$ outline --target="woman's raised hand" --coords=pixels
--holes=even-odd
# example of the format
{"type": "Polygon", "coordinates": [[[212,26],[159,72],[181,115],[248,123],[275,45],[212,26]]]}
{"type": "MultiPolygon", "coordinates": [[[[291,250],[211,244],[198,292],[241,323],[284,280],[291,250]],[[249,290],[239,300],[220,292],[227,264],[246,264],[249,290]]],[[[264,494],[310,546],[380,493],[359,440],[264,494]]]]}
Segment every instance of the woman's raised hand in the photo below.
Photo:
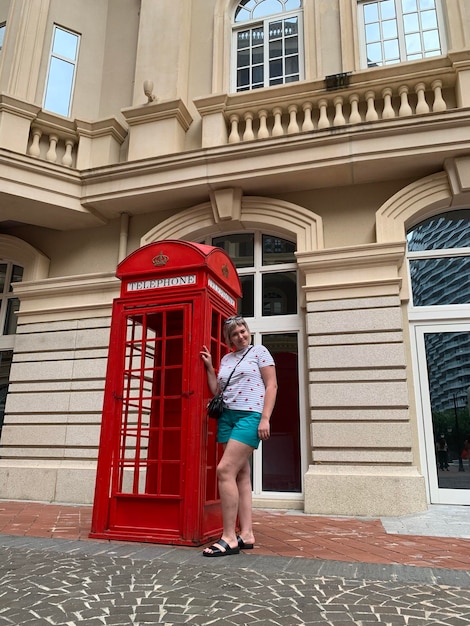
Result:
{"type": "Polygon", "coordinates": [[[200,354],[203,361],[207,369],[208,368],[212,366],[212,357],[210,352],[207,347],[203,344],[200,354]]]}

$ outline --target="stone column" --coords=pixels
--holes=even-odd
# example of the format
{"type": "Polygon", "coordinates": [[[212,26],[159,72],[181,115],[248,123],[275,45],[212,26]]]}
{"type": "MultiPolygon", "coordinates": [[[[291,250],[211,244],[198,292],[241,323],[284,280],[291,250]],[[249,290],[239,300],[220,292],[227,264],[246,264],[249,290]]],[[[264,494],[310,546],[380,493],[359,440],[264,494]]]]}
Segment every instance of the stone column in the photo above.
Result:
{"type": "Polygon", "coordinates": [[[9,95],[31,103],[35,102],[38,84],[38,77],[42,55],[36,52],[43,49],[46,31],[50,0],[12,0],[8,19],[4,45],[1,55],[5,57],[2,67],[2,80],[1,84],[9,95]],[[16,34],[16,38],[10,39],[8,30],[16,34]]]}
{"type": "Polygon", "coordinates": [[[426,501],[424,480],[413,463],[412,432],[409,415],[408,379],[400,295],[401,280],[398,272],[405,256],[405,242],[385,244],[376,244],[298,254],[298,262],[306,277],[306,285],[311,453],[310,465],[305,478],[305,511],[309,513],[353,515],[398,515],[425,510],[426,501]]]}

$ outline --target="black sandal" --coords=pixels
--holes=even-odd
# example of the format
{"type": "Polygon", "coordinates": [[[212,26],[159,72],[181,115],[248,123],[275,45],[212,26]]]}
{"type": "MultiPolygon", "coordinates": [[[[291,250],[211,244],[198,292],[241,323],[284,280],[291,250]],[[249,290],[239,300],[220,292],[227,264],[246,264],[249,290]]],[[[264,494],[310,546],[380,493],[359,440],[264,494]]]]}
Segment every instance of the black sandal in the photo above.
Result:
{"type": "Polygon", "coordinates": [[[223,539],[219,539],[217,542],[218,546],[214,545],[210,546],[208,549],[212,550],[212,552],[207,552],[203,551],[203,556],[208,557],[218,557],[239,554],[240,548],[238,545],[233,548],[223,539]],[[219,546],[223,548],[222,551],[219,546]]]}
{"type": "Polygon", "coordinates": [[[247,550],[250,549],[254,549],[254,544],[252,543],[245,543],[243,539],[238,534],[237,539],[239,548],[243,550],[243,549],[247,550]]]}

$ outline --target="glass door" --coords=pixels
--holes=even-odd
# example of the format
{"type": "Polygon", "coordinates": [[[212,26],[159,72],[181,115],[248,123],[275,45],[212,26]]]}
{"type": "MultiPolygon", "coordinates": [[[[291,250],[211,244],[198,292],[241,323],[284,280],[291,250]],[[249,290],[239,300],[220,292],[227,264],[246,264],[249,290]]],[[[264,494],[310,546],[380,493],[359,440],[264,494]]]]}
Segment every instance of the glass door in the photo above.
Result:
{"type": "Polygon", "coordinates": [[[420,325],[415,327],[417,359],[419,372],[419,392],[428,483],[431,503],[440,504],[470,504],[470,462],[464,450],[470,446],[470,418],[469,407],[470,385],[470,324],[446,323],[431,325],[420,325]]]}
{"type": "Polygon", "coordinates": [[[241,281],[243,293],[238,309],[249,325],[253,343],[265,345],[273,356],[276,364],[278,383],[278,393],[275,407],[271,420],[271,437],[258,448],[253,455],[252,478],[254,496],[261,499],[287,499],[298,502],[303,489],[302,476],[309,461],[305,454],[302,459],[302,450],[306,449],[306,422],[299,417],[305,413],[304,382],[299,373],[304,371],[303,324],[300,314],[297,264],[295,256],[295,243],[272,234],[257,232],[242,232],[213,238],[207,242],[223,248],[230,256],[236,266],[241,281]]]}
{"type": "Polygon", "coordinates": [[[301,470],[299,398],[298,353],[297,333],[274,334],[263,334],[262,342],[272,354],[275,361],[278,384],[278,392],[275,406],[271,419],[271,432],[269,440],[263,442],[260,448],[261,460],[261,492],[285,492],[298,493],[302,492],[301,470]]]}

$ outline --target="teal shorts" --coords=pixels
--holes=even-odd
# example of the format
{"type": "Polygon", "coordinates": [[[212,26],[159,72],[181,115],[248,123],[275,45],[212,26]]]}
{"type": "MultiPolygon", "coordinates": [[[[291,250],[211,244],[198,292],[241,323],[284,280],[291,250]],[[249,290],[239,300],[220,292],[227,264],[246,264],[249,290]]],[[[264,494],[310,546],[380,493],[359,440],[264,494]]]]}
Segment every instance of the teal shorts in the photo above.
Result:
{"type": "Polygon", "coordinates": [[[222,443],[227,443],[229,439],[233,439],[257,449],[259,446],[260,440],[258,436],[258,428],[261,417],[261,413],[228,409],[225,408],[218,422],[217,442],[222,443]]]}

